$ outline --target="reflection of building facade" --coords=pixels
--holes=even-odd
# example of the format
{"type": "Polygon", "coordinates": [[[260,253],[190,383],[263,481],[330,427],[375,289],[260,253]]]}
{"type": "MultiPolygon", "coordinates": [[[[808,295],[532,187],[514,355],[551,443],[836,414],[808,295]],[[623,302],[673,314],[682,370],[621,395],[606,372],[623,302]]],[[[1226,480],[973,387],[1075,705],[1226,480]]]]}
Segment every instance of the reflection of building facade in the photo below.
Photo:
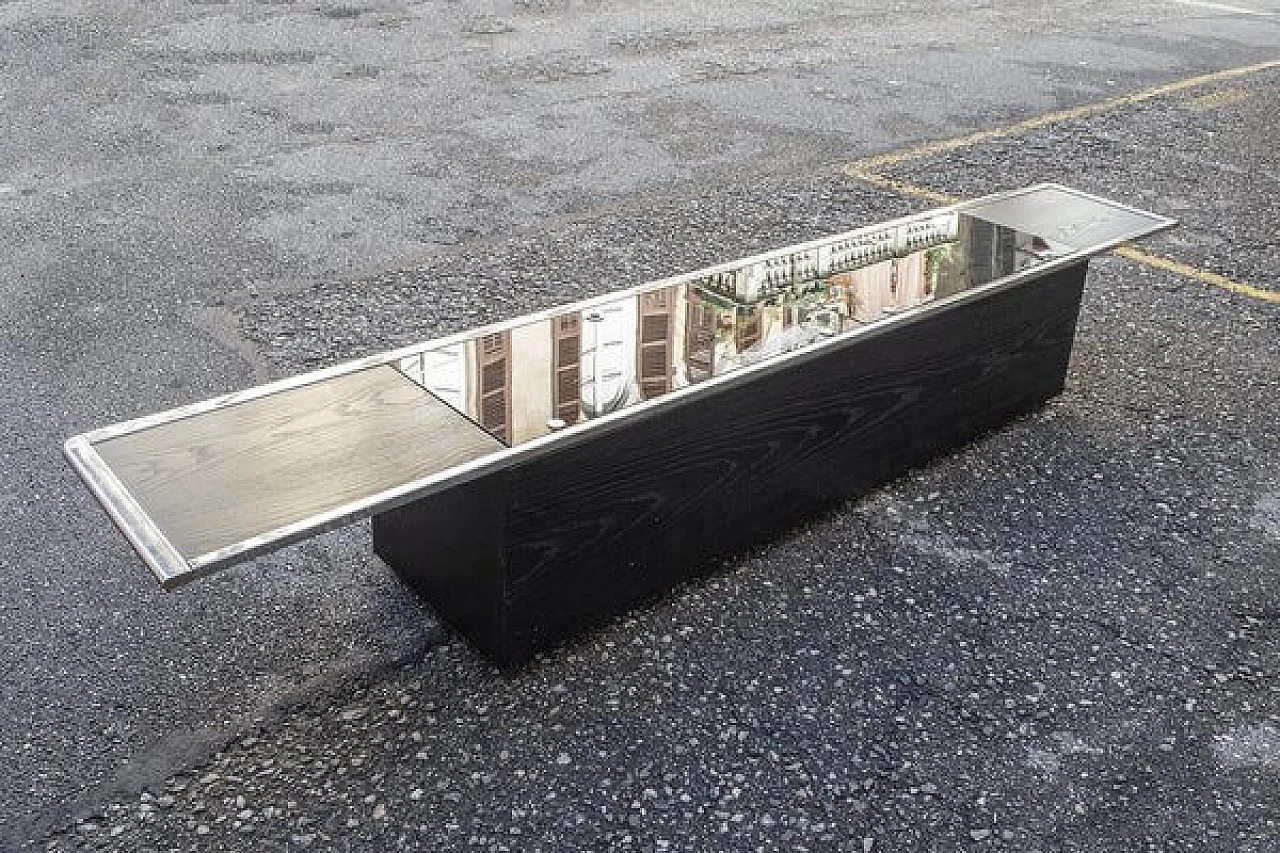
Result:
{"type": "Polygon", "coordinates": [[[1042,239],[954,213],[837,238],[817,246],[758,259],[670,285],[631,294],[530,324],[496,332],[410,356],[401,362],[401,371],[511,446],[572,425],[813,343],[891,314],[1001,278],[1054,254],[1042,239]]]}
{"type": "Polygon", "coordinates": [[[946,277],[939,291],[940,297],[953,295],[978,284],[990,281],[1015,271],[1015,258],[1017,250],[1017,231],[969,216],[960,216],[957,241],[961,256],[956,267],[956,274],[946,277]]]}
{"type": "Polygon", "coordinates": [[[870,322],[882,316],[886,308],[892,309],[897,306],[897,287],[894,262],[890,260],[835,275],[832,279],[842,287],[847,314],[856,322],[870,322]]]}

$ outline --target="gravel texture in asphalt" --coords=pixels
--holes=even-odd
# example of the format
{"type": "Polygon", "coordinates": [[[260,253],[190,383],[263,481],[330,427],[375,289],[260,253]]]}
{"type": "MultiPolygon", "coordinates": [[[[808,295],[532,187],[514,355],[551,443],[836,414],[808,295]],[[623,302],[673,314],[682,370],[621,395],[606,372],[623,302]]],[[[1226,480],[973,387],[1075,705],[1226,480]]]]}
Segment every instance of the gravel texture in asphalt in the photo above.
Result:
{"type": "MultiPolygon", "coordinates": [[[[34,2],[0,1],[0,414],[0,573],[0,846],[119,849],[381,849],[404,846],[934,849],[1003,844],[1012,849],[1276,849],[1278,735],[1276,692],[1280,478],[1276,463],[1278,308],[1113,258],[1094,264],[1067,392],[1042,412],[807,526],[510,677],[494,674],[372,555],[363,524],[286,549],[172,594],[162,594],[59,456],[67,435],[346,358],[924,207],[838,176],[840,163],[1204,72],[1276,58],[1277,19],[1181,3],[902,2],[894,5],[515,3],[34,2]]],[[[1050,178],[1183,217],[1187,224],[1152,249],[1275,290],[1275,72],[1265,72],[894,170],[901,179],[965,195],[1050,178]]]]}
{"type": "MultiPolygon", "coordinates": [[[[644,849],[761,849],[1276,850],[1280,729],[1276,695],[1280,525],[1280,376],[1280,315],[1275,308],[1113,258],[1093,264],[1067,392],[1041,411],[859,502],[847,505],[513,675],[501,676],[449,635],[399,669],[336,702],[307,702],[139,798],[114,801],[56,838],[53,848],[153,849],[323,848],[644,849]]],[[[649,209],[638,226],[625,217],[579,224],[456,259],[443,287],[428,269],[266,302],[244,315],[246,328],[296,363],[344,355],[313,319],[288,334],[284,303],[295,297],[353,336],[338,347],[381,338],[421,305],[466,305],[473,278],[513,282],[512,311],[613,285],[588,276],[577,286],[550,282],[545,269],[620,270],[626,280],[652,272],[662,242],[685,246],[679,265],[822,232],[834,222],[901,211],[903,202],[836,177],[649,209]],[[802,212],[795,222],[775,219],[778,209],[802,212]],[[585,245],[592,263],[573,265],[585,245]]],[[[474,323],[495,310],[473,301],[441,325],[474,323]]]]}

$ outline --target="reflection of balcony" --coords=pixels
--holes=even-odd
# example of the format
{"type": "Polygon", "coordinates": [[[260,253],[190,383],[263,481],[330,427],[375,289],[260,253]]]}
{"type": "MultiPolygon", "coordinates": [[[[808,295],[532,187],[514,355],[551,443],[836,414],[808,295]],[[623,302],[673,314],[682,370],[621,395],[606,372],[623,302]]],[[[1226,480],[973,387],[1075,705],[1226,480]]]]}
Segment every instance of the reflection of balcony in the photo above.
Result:
{"type": "Polygon", "coordinates": [[[833,242],[827,246],[828,260],[824,270],[828,275],[857,269],[877,264],[893,257],[895,252],[895,231],[891,229],[863,234],[833,242]]]}

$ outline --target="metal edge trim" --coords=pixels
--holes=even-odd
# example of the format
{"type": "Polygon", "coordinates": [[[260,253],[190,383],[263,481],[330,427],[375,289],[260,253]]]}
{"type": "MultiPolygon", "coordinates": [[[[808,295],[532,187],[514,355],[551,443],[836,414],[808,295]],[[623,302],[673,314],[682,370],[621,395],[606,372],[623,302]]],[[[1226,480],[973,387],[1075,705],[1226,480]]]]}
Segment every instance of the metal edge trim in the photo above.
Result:
{"type": "Polygon", "coordinates": [[[1057,183],[1046,182],[1027,189],[1052,188],[1122,210],[1153,221],[1149,227],[1135,229],[1120,236],[1077,251],[1087,251],[1091,256],[1108,251],[1132,240],[1139,239],[1169,230],[1181,224],[1179,219],[1157,214],[1123,203],[1057,183]]]}
{"type": "Polygon", "coordinates": [[[191,570],[191,565],[177,550],[87,440],[79,436],[66,441],[63,446],[64,454],[116,526],[123,534],[143,560],[163,588],[171,589],[185,581],[191,570]]]}
{"type": "Polygon", "coordinates": [[[696,395],[702,395],[750,381],[756,374],[776,371],[793,364],[820,357],[833,348],[890,332],[943,310],[1089,260],[1097,251],[1072,253],[977,288],[893,314],[878,321],[797,350],[700,382],[596,419],[576,424],[560,431],[384,491],[191,559],[193,569],[211,571],[241,562],[262,553],[396,507],[515,464],[583,442],[623,421],[652,416],[660,409],[672,407],[696,395]]]}

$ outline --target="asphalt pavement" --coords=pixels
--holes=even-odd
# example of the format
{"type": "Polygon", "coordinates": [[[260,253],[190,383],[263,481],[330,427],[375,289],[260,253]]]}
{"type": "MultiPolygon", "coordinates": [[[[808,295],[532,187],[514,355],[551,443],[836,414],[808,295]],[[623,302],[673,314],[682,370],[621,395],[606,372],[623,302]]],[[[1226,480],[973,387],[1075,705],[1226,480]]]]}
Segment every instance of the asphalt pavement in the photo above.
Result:
{"type": "Polygon", "coordinates": [[[1263,69],[1041,127],[1015,127],[1028,118],[1205,73],[1280,59],[1280,7],[1174,3],[752,5],[707,3],[657,11],[622,4],[32,3],[0,3],[0,239],[1,542],[0,848],[140,850],[391,849],[1280,850],[1280,304],[1115,256],[1093,262],[1066,392],[1038,413],[803,527],[512,675],[494,672],[372,557],[364,524],[326,535],[169,594],[161,593],[59,456],[67,435],[339,360],[930,206],[910,191],[876,187],[840,171],[848,162],[986,128],[1011,126],[1009,134],[941,154],[905,157],[882,172],[902,184],[963,196],[1054,179],[1184,220],[1145,249],[1264,291],[1277,291],[1280,68],[1263,69]]]}

